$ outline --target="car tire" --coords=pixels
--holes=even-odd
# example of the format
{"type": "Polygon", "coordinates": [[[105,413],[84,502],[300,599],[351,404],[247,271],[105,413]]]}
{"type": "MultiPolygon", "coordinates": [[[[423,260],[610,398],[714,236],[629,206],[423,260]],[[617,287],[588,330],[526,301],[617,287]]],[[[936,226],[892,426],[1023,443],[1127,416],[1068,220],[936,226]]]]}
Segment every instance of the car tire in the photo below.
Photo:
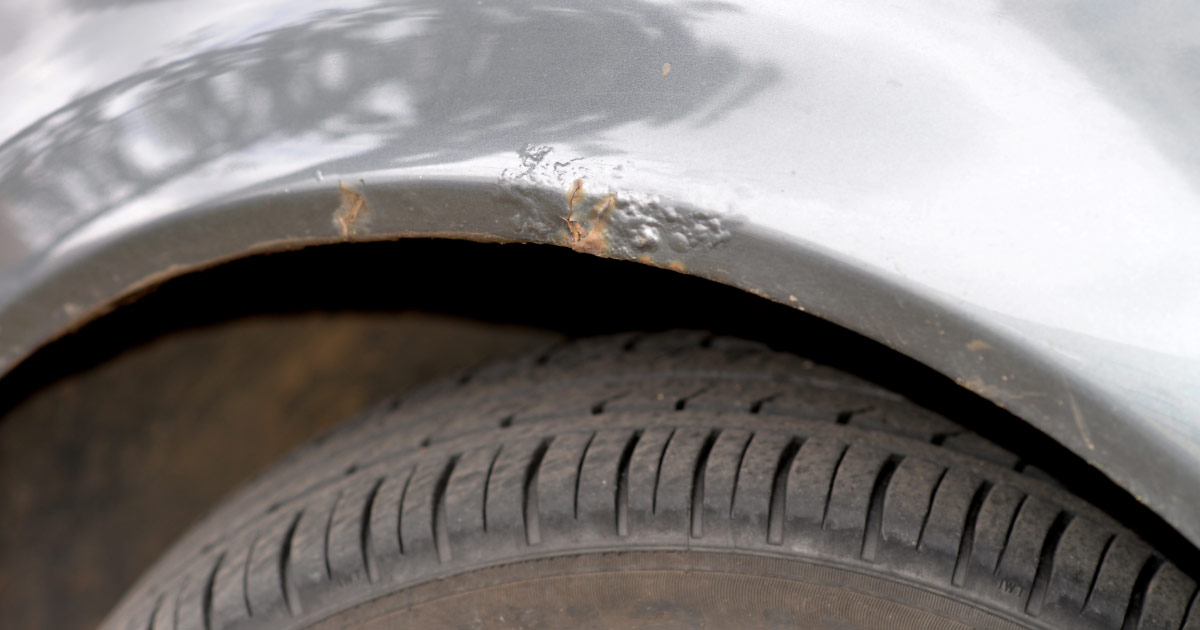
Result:
{"type": "Polygon", "coordinates": [[[1190,612],[1197,584],[1133,533],[1043,475],[1013,469],[1014,456],[952,421],[852,376],[746,341],[687,332],[575,340],[529,356],[488,365],[380,406],[294,453],[225,501],[154,566],[103,624],[107,629],[346,628],[696,628],[1200,628],[1200,611],[1190,612]]]}

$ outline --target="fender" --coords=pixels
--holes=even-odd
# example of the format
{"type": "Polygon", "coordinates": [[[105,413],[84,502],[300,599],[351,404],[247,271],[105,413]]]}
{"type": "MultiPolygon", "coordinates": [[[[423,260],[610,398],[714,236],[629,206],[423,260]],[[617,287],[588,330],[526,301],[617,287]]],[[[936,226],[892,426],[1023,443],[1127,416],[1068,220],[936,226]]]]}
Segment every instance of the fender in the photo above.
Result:
{"type": "Polygon", "coordinates": [[[0,99],[0,372],[6,372],[46,342],[114,307],[118,300],[164,279],[253,253],[335,242],[421,236],[557,244],[580,252],[667,267],[744,289],[843,325],[924,362],[1051,435],[1126,488],[1194,543],[1200,543],[1200,224],[1199,4],[1002,1],[883,6],[874,2],[493,2],[311,0],[296,2],[114,0],[97,9],[12,2],[0,6],[0,24],[8,24],[0,99]]]}

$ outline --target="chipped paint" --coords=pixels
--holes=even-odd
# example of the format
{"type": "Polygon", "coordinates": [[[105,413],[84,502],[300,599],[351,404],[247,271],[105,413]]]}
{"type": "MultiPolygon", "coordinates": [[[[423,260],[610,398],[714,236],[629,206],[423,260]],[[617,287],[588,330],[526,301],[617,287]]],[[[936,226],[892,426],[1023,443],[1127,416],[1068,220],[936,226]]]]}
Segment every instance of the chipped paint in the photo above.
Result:
{"type": "Polygon", "coordinates": [[[339,180],[338,189],[341,200],[340,205],[333,215],[332,221],[342,237],[348,237],[354,235],[369,217],[369,208],[363,195],[339,180]]]}
{"type": "Polygon", "coordinates": [[[588,227],[584,227],[583,223],[572,218],[572,210],[568,208],[568,215],[564,219],[567,223],[570,232],[568,245],[574,250],[601,255],[607,255],[608,242],[606,234],[610,218],[614,215],[617,201],[616,195],[610,193],[596,203],[589,212],[586,218],[588,227]]]}
{"type": "Polygon", "coordinates": [[[519,165],[501,170],[499,182],[509,199],[516,202],[520,210],[511,220],[521,234],[531,240],[548,241],[600,256],[638,260],[646,256],[663,266],[692,250],[719,246],[732,237],[732,229],[739,222],[728,213],[706,210],[659,195],[617,187],[620,181],[636,173],[636,163],[556,155],[553,146],[529,144],[517,152],[519,165]],[[545,213],[550,192],[556,189],[566,198],[565,211],[557,210],[548,222],[545,213]],[[590,206],[586,215],[580,208],[590,206]]]}

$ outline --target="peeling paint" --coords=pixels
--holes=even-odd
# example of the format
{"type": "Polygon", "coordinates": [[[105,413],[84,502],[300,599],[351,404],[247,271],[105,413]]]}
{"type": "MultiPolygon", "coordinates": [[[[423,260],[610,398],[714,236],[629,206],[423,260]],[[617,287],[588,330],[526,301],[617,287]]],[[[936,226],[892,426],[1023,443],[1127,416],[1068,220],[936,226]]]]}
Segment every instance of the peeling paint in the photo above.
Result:
{"type": "Polygon", "coordinates": [[[637,167],[633,163],[595,160],[575,156],[565,159],[553,155],[555,149],[546,145],[529,144],[517,152],[519,164],[501,171],[499,182],[510,202],[515,201],[520,209],[510,220],[529,239],[563,244],[576,250],[609,257],[639,260],[646,255],[657,261],[675,260],[692,250],[719,246],[728,240],[737,221],[724,213],[704,210],[654,194],[617,188],[614,184],[637,167]],[[566,199],[566,213],[556,212],[557,218],[546,219],[547,202],[562,209],[550,196],[556,188],[566,199]],[[591,211],[585,215],[574,212],[580,207],[590,203],[591,211]]]}
{"type": "Polygon", "coordinates": [[[332,219],[334,226],[338,228],[341,237],[348,237],[358,232],[366,223],[369,218],[369,208],[364,197],[359,192],[339,181],[338,186],[341,202],[332,219]]]}
{"type": "Polygon", "coordinates": [[[608,194],[594,205],[586,217],[588,228],[572,218],[572,211],[568,209],[568,215],[564,218],[570,231],[570,241],[569,246],[576,250],[601,255],[605,255],[608,246],[606,234],[609,220],[614,214],[617,199],[614,194],[608,194]]]}

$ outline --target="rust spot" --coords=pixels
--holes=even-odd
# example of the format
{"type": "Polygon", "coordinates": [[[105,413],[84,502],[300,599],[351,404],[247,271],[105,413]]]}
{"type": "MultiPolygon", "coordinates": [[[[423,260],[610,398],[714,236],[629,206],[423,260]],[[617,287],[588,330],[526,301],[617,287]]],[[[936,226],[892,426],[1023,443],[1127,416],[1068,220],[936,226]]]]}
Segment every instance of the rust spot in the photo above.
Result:
{"type": "Polygon", "coordinates": [[[607,248],[606,224],[602,221],[598,221],[595,225],[572,244],[572,248],[578,251],[595,254],[602,254],[606,252],[607,248]]]}
{"type": "Polygon", "coordinates": [[[676,260],[672,261],[668,264],[668,269],[678,272],[683,273],[687,272],[686,268],[681,261],[676,260]]]}
{"type": "Polygon", "coordinates": [[[339,181],[338,188],[341,198],[341,202],[338,209],[334,212],[333,221],[338,228],[341,236],[347,237],[355,233],[356,229],[369,210],[364,198],[359,192],[339,181]]]}
{"type": "Polygon", "coordinates": [[[594,205],[592,209],[589,213],[589,220],[599,222],[603,222],[610,210],[614,208],[617,200],[615,194],[608,194],[601,201],[594,205]]]}
{"type": "Polygon", "coordinates": [[[587,235],[580,223],[572,218],[570,213],[565,217],[562,218],[567,224],[573,244],[578,244],[583,237],[587,235]]]}
{"type": "Polygon", "coordinates": [[[664,63],[662,69],[662,77],[666,77],[669,73],[671,69],[671,64],[669,63],[664,63]]]}
{"type": "Polygon", "coordinates": [[[617,202],[616,194],[607,195],[594,205],[583,220],[589,223],[591,227],[586,227],[582,221],[576,219],[573,213],[573,207],[583,196],[582,179],[576,179],[568,194],[568,213],[566,217],[562,217],[566,223],[569,231],[570,241],[569,245],[575,250],[595,254],[603,254],[607,249],[606,228],[617,202]]]}
{"type": "Polygon", "coordinates": [[[572,211],[575,204],[582,198],[584,193],[583,188],[583,180],[579,178],[573,181],[573,183],[567,194],[568,207],[569,211],[572,211]]]}

